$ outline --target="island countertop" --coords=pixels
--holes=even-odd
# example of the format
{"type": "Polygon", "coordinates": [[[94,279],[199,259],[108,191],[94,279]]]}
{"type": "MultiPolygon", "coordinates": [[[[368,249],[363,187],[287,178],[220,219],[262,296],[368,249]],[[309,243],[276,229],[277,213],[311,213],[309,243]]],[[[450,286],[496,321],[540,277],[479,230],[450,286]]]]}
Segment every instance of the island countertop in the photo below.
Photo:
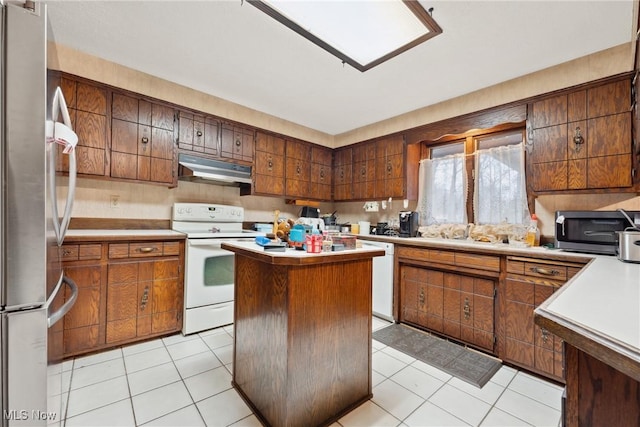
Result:
{"type": "Polygon", "coordinates": [[[568,343],[590,354],[636,380],[640,380],[640,264],[625,263],[612,256],[596,256],[581,272],[535,310],[537,323],[562,338],[568,343]]]}
{"type": "Polygon", "coordinates": [[[385,250],[378,248],[369,246],[353,249],[329,252],[311,253],[301,250],[290,248],[283,252],[273,251],[265,251],[263,247],[253,242],[225,242],[220,246],[224,249],[253,258],[265,263],[277,265],[308,265],[341,262],[381,256],[385,256],[385,250]]]}

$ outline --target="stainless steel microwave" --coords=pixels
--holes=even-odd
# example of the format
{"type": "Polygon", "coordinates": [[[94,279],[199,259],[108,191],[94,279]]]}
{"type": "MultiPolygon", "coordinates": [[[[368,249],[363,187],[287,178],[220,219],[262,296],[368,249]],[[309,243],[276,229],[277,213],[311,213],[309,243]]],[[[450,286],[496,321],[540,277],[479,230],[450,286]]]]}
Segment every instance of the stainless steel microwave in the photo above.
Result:
{"type": "Polygon", "coordinates": [[[618,243],[618,236],[617,232],[633,226],[640,226],[640,211],[625,211],[629,219],[621,211],[556,211],[555,218],[555,248],[578,252],[615,255],[618,243]]]}

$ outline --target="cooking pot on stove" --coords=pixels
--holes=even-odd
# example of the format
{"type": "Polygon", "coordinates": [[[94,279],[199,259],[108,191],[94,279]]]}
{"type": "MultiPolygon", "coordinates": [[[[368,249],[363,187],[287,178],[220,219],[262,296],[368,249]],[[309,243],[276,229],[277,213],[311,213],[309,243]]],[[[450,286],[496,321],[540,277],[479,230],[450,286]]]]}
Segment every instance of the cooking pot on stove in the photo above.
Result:
{"type": "Polygon", "coordinates": [[[618,245],[617,256],[620,261],[640,263],[640,230],[636,229],[631,229],[629,230],[621,231],[617,232],[618,236],[618,245]]]}

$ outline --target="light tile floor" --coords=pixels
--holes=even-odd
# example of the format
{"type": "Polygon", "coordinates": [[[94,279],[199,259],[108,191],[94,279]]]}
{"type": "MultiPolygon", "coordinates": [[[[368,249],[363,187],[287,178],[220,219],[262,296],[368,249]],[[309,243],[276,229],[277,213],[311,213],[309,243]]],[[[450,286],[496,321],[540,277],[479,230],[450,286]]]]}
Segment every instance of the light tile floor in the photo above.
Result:
{"type": "MultiPolygon", "coordinates": [[[[261,426],[259,422],[231,385],[233,327],[229,326],[184,337],[180,334],[140,344],[132,345],[65,362],[63,368],[63,391],[59,396],[67,410],[58,426],[261,426]]],[[[372,426],[560,426],[562,388],[504,365],[481,390],[435,368],[373,340],[373,398],[340,419],[331,427],[372,426]]],[[[387,326],[387,322],[374,317],[373,330],[387,326]]]]}

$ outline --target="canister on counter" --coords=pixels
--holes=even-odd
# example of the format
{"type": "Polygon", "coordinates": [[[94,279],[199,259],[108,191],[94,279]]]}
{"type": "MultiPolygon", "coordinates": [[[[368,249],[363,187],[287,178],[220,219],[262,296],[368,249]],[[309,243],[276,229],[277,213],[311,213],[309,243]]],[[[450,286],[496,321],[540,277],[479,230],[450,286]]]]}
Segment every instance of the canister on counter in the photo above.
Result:
{"type": "Polygon", "coordinates": [[[351,224],[351,233],[354,234],[359,234],[360,230],[360,226],[357,222],[356,224],[351,224]]]}

